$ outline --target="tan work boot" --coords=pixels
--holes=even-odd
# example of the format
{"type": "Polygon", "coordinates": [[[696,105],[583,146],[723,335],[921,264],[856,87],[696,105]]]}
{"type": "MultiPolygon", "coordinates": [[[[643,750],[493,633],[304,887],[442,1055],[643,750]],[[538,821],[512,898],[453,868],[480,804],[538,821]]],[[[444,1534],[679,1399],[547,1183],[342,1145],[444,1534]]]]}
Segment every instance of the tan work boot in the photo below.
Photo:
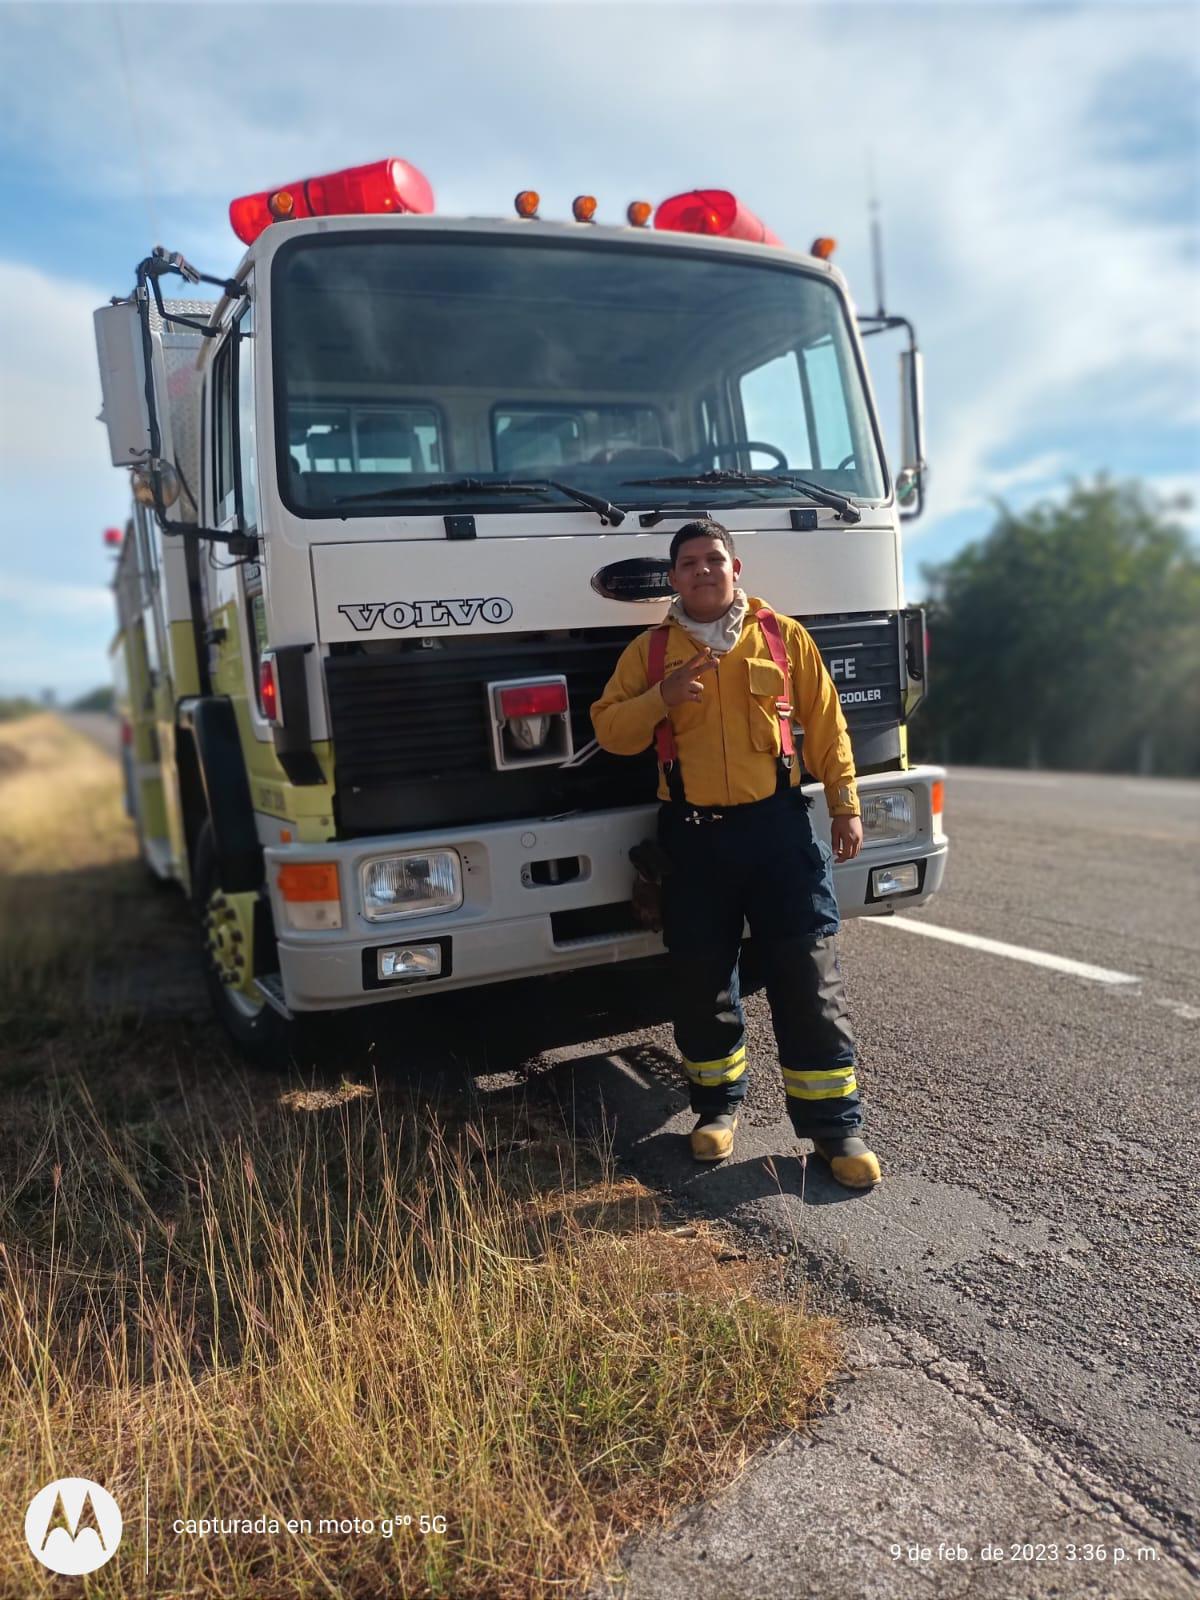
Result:
{"type": "Polygon", "coordinates": [[[695,1159],[707,1161],[719,1160],[728,1156],[732,1151],[737,1120],[737,1114],[733,1112],[702,1113],[696,1126],[690,1135],[691,1150],[695,1159]]]}
{"type": "Polygon", "coordinates": [[[870,1189],[881,1181],[881,1172],[878,1159],[860,1137],[813,1139],[815,1152],[828,1162],[834,1177],[845,1186],[857,1189],[870,1189]]]}

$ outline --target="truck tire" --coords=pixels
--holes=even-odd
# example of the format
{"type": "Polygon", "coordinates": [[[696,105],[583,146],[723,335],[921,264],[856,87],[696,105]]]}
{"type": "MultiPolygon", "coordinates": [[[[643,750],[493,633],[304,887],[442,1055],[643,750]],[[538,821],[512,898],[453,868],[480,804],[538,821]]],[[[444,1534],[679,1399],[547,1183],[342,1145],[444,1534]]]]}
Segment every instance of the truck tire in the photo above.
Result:
{"type": "Polygon", "coordinates": [[[192,866],[193,901],[205,940],[203,955],[206,987],[212,1009],[242,1058],[254,1067],[285,1068],[294,1059],[301,1042],[300,1028],[273,1009],[262,996],[249,993],[246,986],[228,981],[221,973],[230,971],[233,960],[239,953],[243,964],[238,970],[254,973],[256,952],[253,947],[255,916],[238,919],[228,908],[255,896],[227,894],[221,887],[215,838],[210,820],[204,822],[197,837],[192,866]]]}

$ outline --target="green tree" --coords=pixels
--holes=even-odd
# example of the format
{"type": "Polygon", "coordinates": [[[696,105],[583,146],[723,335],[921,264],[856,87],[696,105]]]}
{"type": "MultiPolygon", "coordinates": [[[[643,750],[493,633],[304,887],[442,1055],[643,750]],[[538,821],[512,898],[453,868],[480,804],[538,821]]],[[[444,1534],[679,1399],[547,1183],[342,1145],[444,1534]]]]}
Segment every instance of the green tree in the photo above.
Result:
{"type": "Polygon", "coordinates": [[[95,689],[73,701],[70,707],[72,711],[87,712],[111,712],[114,707],[114,692],[111,686],[103,686],[95,689]]]}
{"type": "Polygon", "coordinates": [[[1183,526],[1170,515],[1187,503],[1168,504],[1137,483],[1113,483],[1103,474],[1092,483],[1073,482],[1066,501],[1042,503],[1019,515],[998,501],[996,525],[983,540],[967,546],[946,563],[921,569],[930,589],[931,693],[924,720],[914,729],[916,750],[928,757],[997,765],[1037,765],[1082,770],[1200,774],[1200,559],[1183,526]]]}

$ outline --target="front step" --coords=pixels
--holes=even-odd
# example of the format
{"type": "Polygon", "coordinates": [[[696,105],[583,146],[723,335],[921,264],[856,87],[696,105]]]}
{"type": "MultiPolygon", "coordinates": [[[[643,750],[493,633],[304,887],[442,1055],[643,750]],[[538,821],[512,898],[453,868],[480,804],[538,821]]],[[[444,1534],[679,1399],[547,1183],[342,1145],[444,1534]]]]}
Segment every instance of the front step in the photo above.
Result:
{"type": "Polygon", "coordinates": [[[291,1021],[295,1018],[286,1003],[281,977],[279,972],[256,977],[253,981],[255,987],[261,994],[268,1005],[286,1020],[291,1021]]]}

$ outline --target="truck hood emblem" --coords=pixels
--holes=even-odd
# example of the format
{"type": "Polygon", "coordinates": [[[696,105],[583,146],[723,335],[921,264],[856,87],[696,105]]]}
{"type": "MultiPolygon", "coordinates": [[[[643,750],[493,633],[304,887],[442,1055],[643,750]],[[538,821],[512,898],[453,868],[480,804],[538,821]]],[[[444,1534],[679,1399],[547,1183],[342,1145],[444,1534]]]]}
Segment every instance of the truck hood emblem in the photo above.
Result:
{"type": "Polygon", "coordinates": [[[653,602],[671,598],[672,594],[668,579],[669,563],[667,559],[655,557],[634,557],[608,564],[597,571],[591,578],[591,588],[602,597],[622,602],[653,602]]]}

